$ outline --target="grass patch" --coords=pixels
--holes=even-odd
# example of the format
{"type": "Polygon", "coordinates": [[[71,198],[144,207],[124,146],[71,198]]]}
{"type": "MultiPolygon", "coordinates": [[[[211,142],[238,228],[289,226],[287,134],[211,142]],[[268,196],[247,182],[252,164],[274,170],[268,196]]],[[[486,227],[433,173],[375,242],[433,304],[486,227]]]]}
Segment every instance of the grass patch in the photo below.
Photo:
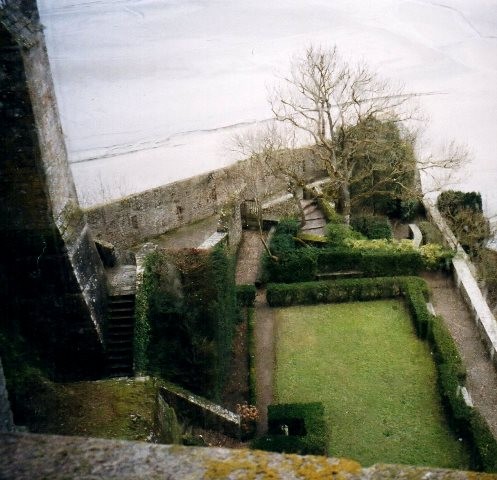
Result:
{"type": "Polygon", "coordinates": [[[404,302],[397,300],[374,301],[286,308],[277,310],[278,337],[275,382],[276,401],[280,403],[323,401],[330,438],[330,455],[354,459],[366,466],[376,463],[393,463],[464,469],[469,466],[469,455],[464,444],[452,435],[445,420],[436,386],[436,370],[428,346],[416,337],[404,302]]]}
{"type": "Polygon", "coordinates": [[[42,424],[29,426],[32,430],[41,433],[59,434],[130,440],[145,440],[150,438],[153,428],[153,412],[155,401],[155,389],[152,380],[140,381],[128,379],[111,379],[91,382],[82,382],[62,384],[54,384],[55,394],[51,402],[43,407],[46,411],[45,420],[42,424]]]}

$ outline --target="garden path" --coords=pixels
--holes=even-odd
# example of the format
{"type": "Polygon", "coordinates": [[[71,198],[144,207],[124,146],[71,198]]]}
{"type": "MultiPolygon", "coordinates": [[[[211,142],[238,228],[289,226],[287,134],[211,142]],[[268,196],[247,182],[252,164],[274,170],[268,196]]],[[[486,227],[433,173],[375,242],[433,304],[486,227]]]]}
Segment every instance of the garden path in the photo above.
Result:
{"type": "MultiPolygon", "coordinates": [[[[267,303],[265,290],[258,290],[255,303],[255,329],[254,329],[256,356],[255,362],[256,378],[257,406],[260,414],[260,420],[258,426],[258,433],[264,433],[267,429],[267,406],[272,403],[273,397],[274,340],[274,315],[267,303]]],[[[264,248],[258,231],[244,230],[240,247],[236,272],[236,284],[254,284],[258,277],[260,261],[264,248]]]]}
{"type": "Polygon", "coordinates": [[[436,273],[426,273],[422,275],[430,287],[432,298],[431,300],[436,313],[443,317],[448,328],[456,343],[467,369],[466,387],[472,398],[474,404],[487,421],[495,437],[497,438],[497,373],[480,339],[478,331],[470,314],[457,289],[451,276],[438,272],[436,273]]]}

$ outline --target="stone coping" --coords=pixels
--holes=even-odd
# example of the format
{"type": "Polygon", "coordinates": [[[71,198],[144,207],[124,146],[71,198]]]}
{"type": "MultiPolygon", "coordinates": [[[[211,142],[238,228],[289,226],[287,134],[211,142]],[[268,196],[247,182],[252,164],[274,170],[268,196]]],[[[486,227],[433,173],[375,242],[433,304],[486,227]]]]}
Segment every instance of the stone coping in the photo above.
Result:
{"type": "Polygon", "coordinates": [[[46,478],[55,479],[118,479],[122,480],[145,479],[189,480],[235,478],[269,478],[287,480],[314,478],[373,480],[402,478],[416,480],[455,480],[474,479],[497,480],[497,474],[474,473],[442,469],[379,464],[365,469],[352,460],[313,456],[287,455],[246,449],[238,450],[233,449],[188,447],[77,437],[71,437],[14,433],[10,434],[0,434],[0,479],[30,480],[46,478]]]}

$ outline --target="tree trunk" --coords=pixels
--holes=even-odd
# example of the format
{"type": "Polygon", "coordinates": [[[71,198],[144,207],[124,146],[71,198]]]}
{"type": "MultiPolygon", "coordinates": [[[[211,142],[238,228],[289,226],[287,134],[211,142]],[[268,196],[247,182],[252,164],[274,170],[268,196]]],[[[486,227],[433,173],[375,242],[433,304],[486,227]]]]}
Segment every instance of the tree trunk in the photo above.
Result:
{"type": "Polygon", "coordinates": [[[346,224],[350,224],[351,206],[350,190],[347,182],[343,182],[340,187],[339,196],[340,212],[343,216],[346,224]]]}

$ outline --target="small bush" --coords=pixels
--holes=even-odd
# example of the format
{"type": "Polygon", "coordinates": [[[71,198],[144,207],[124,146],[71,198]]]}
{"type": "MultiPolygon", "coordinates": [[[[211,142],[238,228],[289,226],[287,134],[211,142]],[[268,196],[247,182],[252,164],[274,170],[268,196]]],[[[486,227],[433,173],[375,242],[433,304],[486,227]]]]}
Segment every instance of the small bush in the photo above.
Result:
{"type": "Polygon", "coordinates": [[[390,222],[386,216],[375,216],[372,215],[368,216],[352,216],[351,223],[352,228],[364,235],[369,239],[392,239],[393,233],[390,222]]]}
{"type": "Polygon", "coordinates": [[[316,249],[310,248],[303,248],[303,249],[287,252],[283,255],[278,256],[278,262],[268,257],[265,261],[264,269],[265,267],[266,276],[270,281],[283,282],[308,281],[314,279],[317,272],[317,253],[316,249]]]}
{"type": "Polygon", "coordinates": [[[344,246],[347,240],[354,240],[363,238],[362,234],[353,230],[349,225],[343,224],[339,224],[331,223],[326,226],[326,236],[331,246],[337,247],[344,246]]]}
{"type": "Polygon", "coordinates": [[[444,247],[440,244],[427,243],[419,248],[419,251],[422,257],[423,261],[423,265],[425,269],[431,271],[444,270],[448,270],[450,261],[454,256],[455,252],[452,250],[444,247]]]}
{"type": "Polygon", "coordinates": [[[275,236],[283,234],[288,234],[293,236],[297,235],[300,228],[300,222],[296,219],[291,218],[289,219],[283,219],[279,221],[276,227],[275,232],[275,236]]]}
{"type": "Polygon", "coordinates": [[[245,284],[241,285],[236,285],[236,293],[237,303],[238,307],[253,307],[254,305],[257,290],[253,284],[245,284]]]}
{"type": "Polygon", "coordinates": [[[460,211],[466,209],[470,209],[475,212],[482,212],[482,203],[481,194],[478,192],[466,192],[449,190],[441,193],[438,197],[437,202],[437,206],[441,213],[446,216],[453,217],[460,211]]]}
{"type": "Polygon", "coordinates": [[[326,455],[328,450],[328,432],[324,418],[324,408],[322,403],[318,402],[304,403],[268,405],[268,422],[270,425],[287,424],[297,421],[303,422],[305,430],[305,435],[282,435],[274,434],[265,436],[256,440],[251,444],[252,448],[285,453],[294,453],[304,455],[314,454],[315,455],[326,455]]]}
{"type": "Polygon", "coordinates": [[[421,221],[416,223],[417,224],[422,234],[423,238],[423,243],[425,244],[430,243],[434,243],[443,244],[444,240],[443,236],[438,228],[431,223],[427,221],[421,221]]]}

